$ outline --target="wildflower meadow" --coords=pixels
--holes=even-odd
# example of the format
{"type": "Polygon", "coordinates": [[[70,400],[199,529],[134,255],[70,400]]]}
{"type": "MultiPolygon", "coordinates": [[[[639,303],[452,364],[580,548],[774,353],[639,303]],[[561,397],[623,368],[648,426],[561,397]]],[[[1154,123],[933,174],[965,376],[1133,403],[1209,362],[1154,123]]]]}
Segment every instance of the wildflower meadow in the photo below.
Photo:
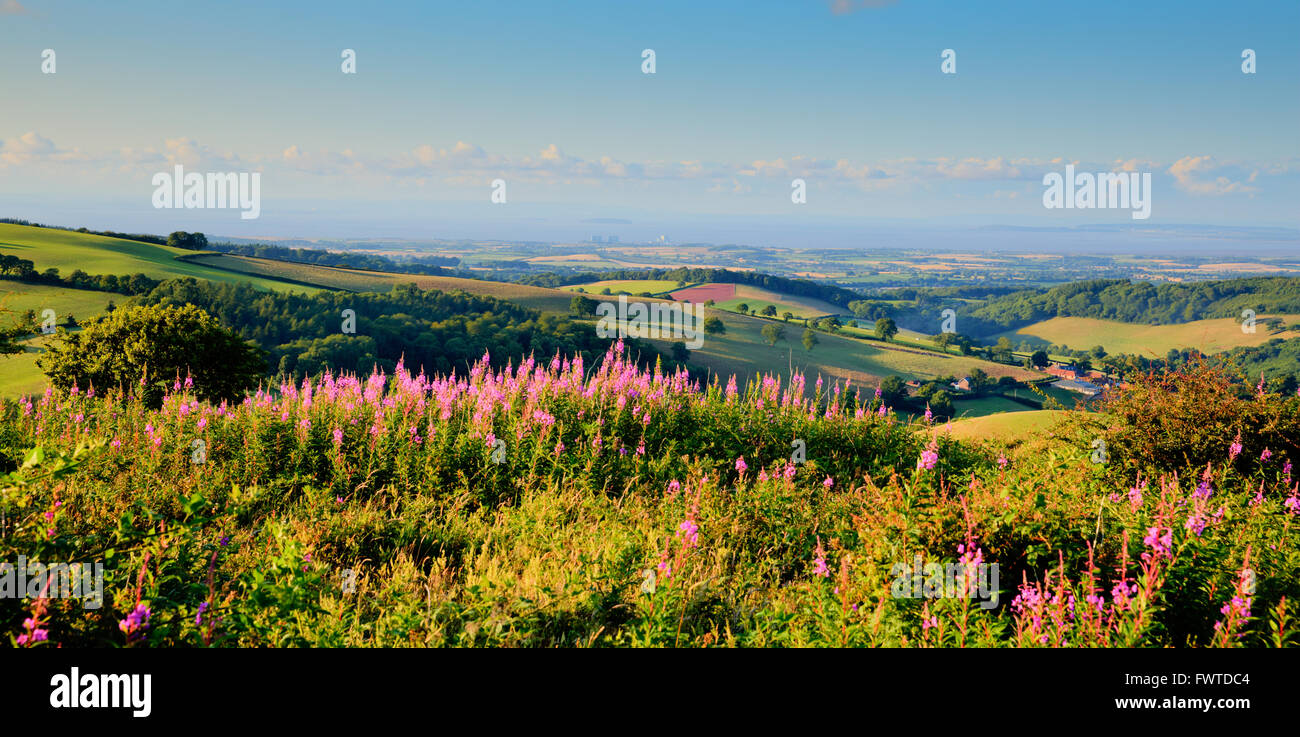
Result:
{"type": "Polygon", "coordinates": [[[2,561],[102,563],[102,606],[59,595],[54,577],[7,569],[0,581],[0,622],[14,647],[449,646],[1283,647],[1297,644],[1300,501],[1296,475],[1300,398],[1264,393],[1241,396],[1208,369],[1142,381],[1097,413],[1074,413],[1044,436],[1009,442],[955,439],[930,418],[899,416],[869,387],[819,379],[759,377],[740,383],[639,367],[616,342],[595,365],[557,355],[493,369],[487,355],[466,374],[332,375],[267,387],[237,402],[200,401],[191,378],[169,378],[157,407],[128,391],[86,386],[6,402],[0,412],[0,451],[15,462],[4,471],[2,561]]]}

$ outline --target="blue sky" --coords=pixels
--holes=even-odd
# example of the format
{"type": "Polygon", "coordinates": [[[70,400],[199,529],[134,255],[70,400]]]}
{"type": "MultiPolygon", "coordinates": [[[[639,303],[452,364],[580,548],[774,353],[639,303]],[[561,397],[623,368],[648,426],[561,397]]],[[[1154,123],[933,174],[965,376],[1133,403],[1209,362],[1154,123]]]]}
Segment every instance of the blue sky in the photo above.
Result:
{"type": "Polygon", "coordinates": [[[226,2],[210,4],[132,1],[0,0],[0,205],[4,215],[102,227],[168,229],[194,223],[231,235],[324,236],[372,225],[397,234],[450,236],[507,237],[597,217],[661,223],[684,239],[697,218],[781,218],[787,221],[1058,224],[1127,221],[1128,212],[1044,210],[1042,176],[1071,162],[1086,171],[1132,170],[1153,173],[1152,222],[1300,226],[1300,4],[1292,1],[1094,3],[789,0],[782,2],[226,2]],[[261,171],[263,175],[263,217],[242,223],[233,212],[152,210],[150,176],[177,163],[198,171],[261,171]],[[492,207],[487,199],[495,177],[509,184],[508,204],[492,207]],[[808,181],[808,204],[790,203],[790,180],[808,181]],[[357,75],[340,73],[340,51],[357,50],[357,75]],[[1248,47],[1257,53],[1258,73],[1242,74],[1240,54],[1248,47]],[[941,50],[957,52],[957,75],[940,73],[941,50]],[[641,50],[656,50],[656,75],[641,74],[641,50]],[[41,74],[41,51],[57,52],[57,74],[41,74]]]}

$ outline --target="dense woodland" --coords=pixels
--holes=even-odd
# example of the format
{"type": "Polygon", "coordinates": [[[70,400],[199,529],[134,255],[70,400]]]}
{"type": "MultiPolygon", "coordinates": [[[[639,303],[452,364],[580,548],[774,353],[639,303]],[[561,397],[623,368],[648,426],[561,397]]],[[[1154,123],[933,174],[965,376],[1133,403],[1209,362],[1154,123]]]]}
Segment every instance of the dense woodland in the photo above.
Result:
{"type": "MultiPolygon", "coordinates": [[[[165,282],[136,300],[141,305],[195,305],[267,352],[270,370],[298,376],[312,375],[326,368],[367,373],[376,365],[390,372],[401,359],[410,370],[432,373],[464,372],[488,352],[495,367],[528,355],[547,360],[557,353],[595,357],[607,350],[609,341],[598,339],[593,327],[489,297],[421,290],[413,285],[402,285],[387,294],[324,292],[314,294],[262,292],[246,284],[214,283],[190,278],[165,282]],[[345,332],[346,309],[355,313],[354,332],[345,332]]],[[[643,362],[653,362],[660,355],[650,346],[628,341],[643,362]]],[[[666,366],[676,365],[665,357],[666,366]]]]}

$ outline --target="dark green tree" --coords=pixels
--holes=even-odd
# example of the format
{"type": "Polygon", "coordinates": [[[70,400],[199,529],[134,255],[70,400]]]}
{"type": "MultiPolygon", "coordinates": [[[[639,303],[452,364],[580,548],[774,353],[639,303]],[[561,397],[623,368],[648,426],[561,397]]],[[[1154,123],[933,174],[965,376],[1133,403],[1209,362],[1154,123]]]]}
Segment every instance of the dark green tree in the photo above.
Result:
{"type": "Polygon", "coordinates": [[[166,386],[180,377],[193,377],[195,391],[202,399],[235,401],[256,384],[266,365],[261,352],[221,325],[216,319],[194,305],[121,308],[86,325],[80,333],[62,335],[38,361],[38,365],[55,386],[65,390],[75,384],[81,387],[122,388],[138,393],[152,406],[159,405],[166,386]]]}
{"type": "Polygon", "coordinates": [[[898,332],[898,328],[893,318],[883,317],[876,321],[875,326],[876,335],[883,340],[888,341],[892,339],[898,332]]]}
{"type": "Polygon", "coordinates": [[[769,323],[763,326],[762,332],[763,339],[770,345],[774,347],[775,343],[785,338],[785,333],[784,326],[774,323],[769,323]]]}

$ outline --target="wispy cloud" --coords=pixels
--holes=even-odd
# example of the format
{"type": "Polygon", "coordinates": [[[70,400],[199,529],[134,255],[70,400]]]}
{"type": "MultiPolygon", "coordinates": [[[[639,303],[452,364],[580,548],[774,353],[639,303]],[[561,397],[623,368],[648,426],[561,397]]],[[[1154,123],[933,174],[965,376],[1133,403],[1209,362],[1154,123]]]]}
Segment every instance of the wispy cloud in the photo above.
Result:
{"type": "Polygon", "coordinates": [[[1258,178],[1258,170],[1253,170],[1248,173],[1239,165],[1227,165],[1219,163],[1211,155],[1183,157],[1169,167],[1168,172],[1176,181],[1178,186],[1189,193],[1201,195],[1219,195],[1256,192],[1257,188],[1250,185],[1258,178]]]}
{"type": "Polygon", "coordinates": [[[0,0],[0,14],[13,15],[31,14],[29,10],[16,0],[0,0]]]}
{"type": "Polygon", "coordinates": [[[1174,186],[1190,195],[1207,196],[1258,192],[1262,178],[1287,176],[1300,169],[1300,160],[1253,163],[1224,163],[1208,155],[1186,156],[1171,163],[1135,158],[1088,162],[1062,157],[910,157],[869,161],[791,155],[737,162],[686,160],[628,161],[604,154],[590,158],[573,154],[552,143],[531,154],[513,155],[493,152],[467,140],[441,146],[425,143],[396,154],[369,154],[352,150],[309,150],[293,143],[274,153],[228,153],[188,137],[166,138],[161,145],[89,153],[75,147],[64,147],[35,132],[0,141],[0,169],[22,169],[37,175],[55,173],[110,179],[155,173],[179,164],[196,171],[262,170],[306,181],[367,180],[369,184],[404,183],[420,187],[435,185],[485,185],[496,178],[541,184],[601,186],[614,183],[699,182],[704,191],[744,194],[802,177],[811,184],[851,186],[864,191],[899,189],[945,181],[964,186],[995,184],[1000,197],[1019,187],[1038,187],[1047,172],[1062,172],[1068,163],[1080,171],[1146,171],[1167,175],[1174,186]]]}

